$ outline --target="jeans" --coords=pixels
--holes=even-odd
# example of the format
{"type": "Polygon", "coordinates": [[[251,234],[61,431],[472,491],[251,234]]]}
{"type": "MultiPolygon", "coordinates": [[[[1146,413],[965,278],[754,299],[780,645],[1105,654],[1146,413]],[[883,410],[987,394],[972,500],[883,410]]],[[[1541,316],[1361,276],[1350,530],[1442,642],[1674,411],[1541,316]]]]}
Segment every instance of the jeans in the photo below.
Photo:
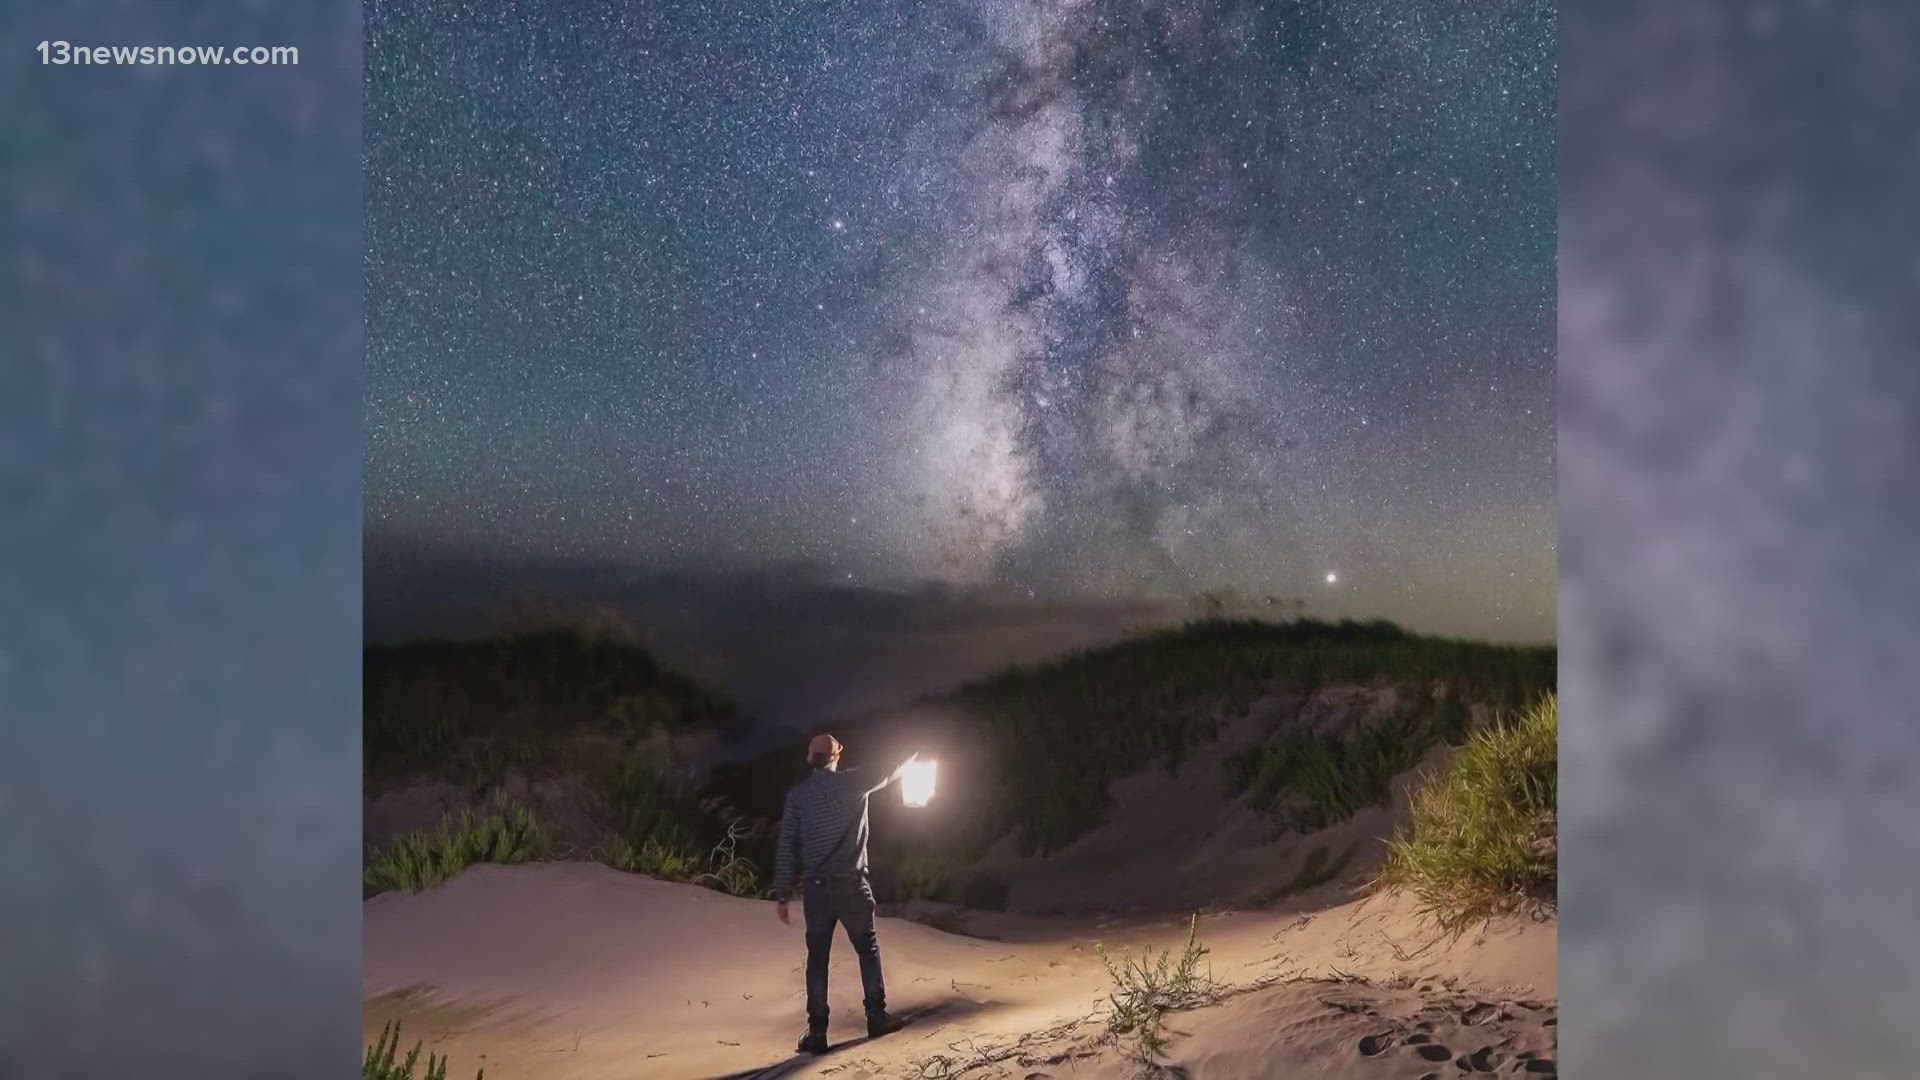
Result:
{"type": "Polygon", "coordinates": [[[807,957],[807,1015],[810,1029],[824,1032],[829,1016],[828,993],[829,957],[836,923],[845,927],[849,940],[858,957],[863,986],[865,1008],[869,1015],[885,1012],[886,998],[875,921],[876,904],[870,884],[864,875],[805,880],[804,893],[807,957]]]}

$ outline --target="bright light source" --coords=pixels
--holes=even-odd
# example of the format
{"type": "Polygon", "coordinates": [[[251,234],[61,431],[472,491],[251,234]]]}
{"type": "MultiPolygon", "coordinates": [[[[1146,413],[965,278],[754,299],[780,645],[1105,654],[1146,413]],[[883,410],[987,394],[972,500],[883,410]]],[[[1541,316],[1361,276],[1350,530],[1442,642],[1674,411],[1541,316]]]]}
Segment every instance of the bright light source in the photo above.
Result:
{"type": "Polygon", "coordinates": [[[913,761],[905,767],[901,777],[904,804],[911,807],[925,807],[935,793],[937,762],[929,761],[913,761]]]}

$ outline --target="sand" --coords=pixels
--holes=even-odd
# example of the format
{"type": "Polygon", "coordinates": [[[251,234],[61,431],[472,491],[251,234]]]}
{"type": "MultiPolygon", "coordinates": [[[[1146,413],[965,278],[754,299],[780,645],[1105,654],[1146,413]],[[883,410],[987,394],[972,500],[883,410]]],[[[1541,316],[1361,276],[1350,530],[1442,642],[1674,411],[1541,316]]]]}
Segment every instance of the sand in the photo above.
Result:
{"type": "MultiPolygon", "coordinates": [[[[772,904],[620,873],[589,862],[512,867],[480,866],[425,894],[375,896],[365,906],[365,1024],[369,1042],[390,1018],[404,1022],[403,1040],[451,1057],[455,1080],[484,1065],[489,1080],[617,1080],[744,1075],[862,1078],[900,1076],[1130,1076],[1138,1073],[1121,1048],[1106,1043],[1095,1014],[1110,984],[1093,944],[1124,951],[1179,946],[1186,936],[1185,920],[1109,920],[970,914],[965,937],[897,918],[880,921],[891,1003],[898,1012],[933,1010],[893,1037],[864,1043],[857,969],[843,936],[836,941],[832,979],[834,1052],[820,1059],[796,1058],[792,1047],[804,1028],[801,911],[790,928],[777,922],[772,904]]],[[[1470,1075],[1475,1064],[1501,1075],[1552,1075],[1557,934],[1553,923],[1516,919],[1453,938],[1434,931],[1403,896],[1344,897],[1329,885],[1265,911],[1208,914],[1198,923],[1209,969],[1227,996],[1206,1007],[1169,1016],[1164,1061],[1195,1077],[1405,1077],[1470,1075]]]]}
{"type": "Polygon", "coordinates": [[[1247,715],[1222,722],[1218,738],[1195,748],[1171,771],[1157,765],[1109,784],[1110,805],[1098,825],[1061,850],[1039,858],[1021,857],[1011,836],[990,849],[978,869],[1009,885],[1008,910],[1033,914],[1085,915],[1101,912],[1177,916],[1198,910],[1248,908],[1280,898],[1288,884],[1313,867],[1338,868],[1340,880],[1366,875],[1384,860],[1386,840],[1410,820],[1411,794],[1424,778],[1443,769],[1452,752],[1442,746],[1394,783],[1391,806],[1365,808],[1333,826],[1310,834],[1277,831],[1271,818],[1224,794],[1221,778],[1224,762],[1234,752],[1267,739],[1280,726],[1326,730],[1331,717],[1349,726],[1393,713],[1394,691],[1335,686],[1307,696],[1284,694],[1257,701],[1247,715]]]}

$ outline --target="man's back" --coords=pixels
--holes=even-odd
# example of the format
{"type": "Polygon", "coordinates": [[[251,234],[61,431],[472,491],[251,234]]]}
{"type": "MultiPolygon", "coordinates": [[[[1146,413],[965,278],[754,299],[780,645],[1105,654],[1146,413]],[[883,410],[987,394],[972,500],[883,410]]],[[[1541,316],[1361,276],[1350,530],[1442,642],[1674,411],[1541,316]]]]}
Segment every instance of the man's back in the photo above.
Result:
{"type": "Polygon", "coordinates": [[[797,878],[856,874],[867,869],[869,796],[887,785],[891,776],[872,780],[858,771],[817,770],[790,789],[786,797],[776,858],[774,894],[785,897],[797,878]]]}

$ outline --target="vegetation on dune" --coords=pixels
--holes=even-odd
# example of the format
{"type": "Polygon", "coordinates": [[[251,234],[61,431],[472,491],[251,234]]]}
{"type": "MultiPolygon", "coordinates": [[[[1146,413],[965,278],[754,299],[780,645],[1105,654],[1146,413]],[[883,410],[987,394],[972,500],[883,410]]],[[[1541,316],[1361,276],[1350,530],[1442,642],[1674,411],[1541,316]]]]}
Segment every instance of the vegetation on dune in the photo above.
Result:
{"type": "MultiPolygon", "coordinates": [[[[973,683],[957,692],[953,701],[987,725],[1004,798],[995,799],[999,831],[1018,826],[1023,850],[1033,855],[1059,849],[1097,824],[1109,800],[1106,785],[1163,757],[1176,763],[1192,746],[1216,736],[1220,718],[1245,714],[1258,699],[1275,689],[1309,690],[1335,683],[1371,684],[1443,680],[1465,696],[1517,698],[1553,687],[1557,659],[1553,647],[1499,646],[1415,635],[1384,621],[1328,623],[1307,619],[1284,623],[1221,619],[1199,622],[973,683]]],[[[1379,797],[1378,771],[1396,765],[1412,766],[1426,747],[1464,724],[1464,717],[1429,716],[1414,730],[1381,733],[1369,742],[1287,744],[1258,762],[1241,761],[1230,776],[1244,787],[1258,783],[1269,804],[1285,786],[1305,785],[1312,790],[1300,811],[1309,818],[1336,819],[1379,797]]]]}
{"type": "Polygon", "coordinates": [[[369,856],[364,869],[364,883],[370,891],[394,890],[415,892],[440,884],[478,863],[513,864],[544,858],[551,849],[551,836],[530,810],[504,802],[498,802],[481,814],[470,809],[447,817],[438,829],[408,834],[369,856]]]}
{"type": "MultiPolygon", "coordinates": [[[[397,1058],[400,1025],[395,1021],[387,1024],[376,1043],[365,1050],[362,1080],[447,1080],[448,1059],[428,1053],[424,1062],[420,1060],[425,1044],[417,1042],[404,1058],[397,1058]],[[424,1064],[425,1073],[416,1075],[416,1070],[424,1064]]],[[[475,1080],[484,1080],[484,1068],[475,1073],[475,1080]]]]}
{"type": "Polygon", "coordinates": [[[1177,959],[1169,949],[1150,962],[1146,958],[1114,957],[1099,943],[1095,947],[1113,983],[1107,1001],[1106,1020],[1109,1034],[1125,1043],[1133,1060],[1150,1069],[1156,1066],[1166,1043],[1161,1021],[1165,1013],[1199,1006],[1218,998],[1222,988],[1211,976],[1200,971],[1200,962],[1209,951],[1197,941],[1197,916],[1190,919],[1189,938],[1177,959]]]}
{"type": "MultiPolygon", "coordinates": [[[[1391,805],[1393,780],[1413,769],[1438,744],[1457,745],[1467,734],[1470,712],[1463,698],[1470,691],[1456,682],[1439,699],[1425,698],[1395,716],[1332,733],[1291,731],[1232,755],[1223,765],[1223,778],[1230,793],[1247,795],[1248,805],[1267,812],[1282,826],[1307,833],[1331,825],[1365,808],[1391,805]]],[[[1496,686],[1491,691],[1496,702],[1510,698],[1511,686],[1496,686]]]]}
{"type": "MultiPolygon", "coordinates": [[[[592,854],[617,869],[749,895],[759,890],[760,866],[771,857],[771,829],[690,790],[673,775],[674,738],[715,733],[736,718],[729,700],[685,676],[661,667],[630,629],[616,619],[538,625],[488,640],[368,648],[365,653],[365,768],[369,780],[426,779],[460,783],[483,795],[513,777],[572,776],[581,779],[609,827],[592,854]]],[[[490,812],[451,817],[437,830],[409,835],[370,855],[365,870],[368,889],[427,889],[477,862],[514,863],[550,854],[556,842],[532,811],[496,799],[490,812]]]]}
{"type": "Polygon", "coordinates": [[[666,669],[622,626],[553,625],[486,640],[369,647],[364,651],[364,748],[366,776],[373,780],[428,777],[492,786],[511,774],[590,773],[663,732],[716,730],[735,718],[731,701],[685,676],[666,669]]]}
{"type": "Polygon", "coordinates": [[[1557,887],[1557,696],[1548,693],[1520,713],[1487,730],[1475,733],[1446,774],[1415,797],[1411,828],[1391,841],[1381,880],[1414,893],[1442,926],[1459,927],[1499,913],[1530,907],[1544,909],[1554,904],[1557,887]]]}
{"type": "MultiPolygon", "coordinates": [[[[1465,738],[1470,700],[1478,707],[1521,701],[1554,687],[1554,648],[1498,646],[1414,635],[1386,622],[1261,621],[1212,618],[993,676],[928,701],[957,726],[942,775],[957,780],[934,815],[876,806],[875,861],[886,899],[934,899],[978,907],[1003,907],[1007,886],[971,870],[992,843],[1012,832],[1027,855],[1058,850],[1099,823],[1109,802],[1108,785],[1159,760],[1172,766],[1266,696],[1339,684],[1421,686],[1416,708],[1329,734],[1290,731],[1230,760],[1224,770],[1227,787],[1290,828],[1314,829],[1388,800],[1393,779],[1413,768],[1433,746],[1465,738]]],[[[577,776],[599,803],[607,833],[582,851],[617,869],[753,896],[765,885],[783,795],[806,772],[800,745],[775,747],[744,765],[715,768],[701,789],[670,767],[683,737],[702,738],[737,719],[727,698],[661,666],[629,630],[607,624],[538,627],[486,641],[367,649],[365,766],[369,779],[440,779],[487,791],[514,776],[577,776]]],[[[421,889],[445,880],[475,862],[512,862],[545,856],[555,844],[530,811],[503,805],[371,852],[365,873],[369,889],[421,889]]],[[[887,752],[886,738],[852,734],[858,754],[887,752]]]]}
{"type": "Polygon", "coordinates": [[[600,795],[612,835],[599,851],[600,861],[618,870],[717,889],[735,895],[753,895],[760,889],[762,865],[771,865],[773,823],[753,819],[731,808],[723,800],[700,794],[674,778],[669,768],[641,763],[629,763],[600,795]]]}

